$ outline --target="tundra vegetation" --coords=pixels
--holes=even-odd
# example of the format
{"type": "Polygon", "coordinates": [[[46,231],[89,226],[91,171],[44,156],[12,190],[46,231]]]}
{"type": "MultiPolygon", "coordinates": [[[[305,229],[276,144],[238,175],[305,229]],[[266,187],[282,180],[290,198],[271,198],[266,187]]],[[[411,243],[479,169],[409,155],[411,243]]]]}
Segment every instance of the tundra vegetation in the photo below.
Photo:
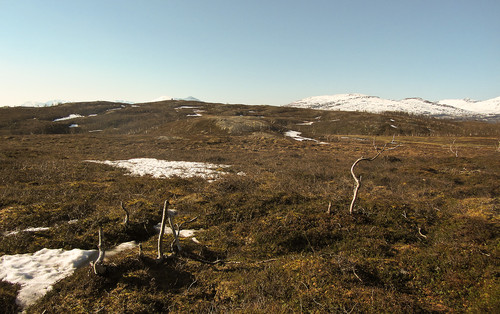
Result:
{"type": "MultiPolygon", "coordinates": [[[[103,273],[88,266],[76,270],[74,274],[58,282],[49,293],[25,310],[29,313],[92,312],[350,312],[500,312],[500,258],[499,225],[500,180],[499,123],[442,120],[397,113],[378,114],[322,111],[282,107],[231,105],[177,101],[133,105],[102,102],[67,104],[46,108],[0,108],[0,255],[34,252],[43,248],[97,249],[100,227],[105,248],[133,240],[141,243],[141,252],[132,248],[97,264],[104,267],[103,273]],[[128,175],[125,170],[86,160],[122,160],[145,157],[173,161],[188,161],[230,165],[218,179],[137,177],[128,175]],[[173,232],[160,241],[155,226],[163,220],[163,229],[168,222],[173,232]],[[291,129],[317,141],[299,141],[283,135],[291,129]],[[196,239],[175,237],[184,227],[197,230],[196,239]],[[398,149],[374,152],[374,140],[379,149],[386,143],[398,142],[398,149]],[[353,199],[354,178],[364,178],[355,203],[353,199]],[[359,157],[376,155],[371,162],[357,162],[354,175],[350,171],[359,157]],[[34,232],[7,233],[37,227],[51,227],[34,232]],[[55,121],[73,114],[81,117],[55,121]]],[[[17,312],[15,299],[19,286],[0,281],[0,307],[7,312],[17,312]]]]}

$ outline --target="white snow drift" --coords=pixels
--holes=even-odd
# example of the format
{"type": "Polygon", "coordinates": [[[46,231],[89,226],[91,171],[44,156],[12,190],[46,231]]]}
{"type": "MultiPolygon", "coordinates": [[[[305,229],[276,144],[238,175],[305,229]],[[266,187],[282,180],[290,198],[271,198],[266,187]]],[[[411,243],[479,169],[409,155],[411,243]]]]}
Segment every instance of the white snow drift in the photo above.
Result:
{"type": "Polygon", "coordinates": [[[91,162],[103,164],[126,169],[129,171],[131,176],[144,176],[149,175],[155,178],[170,178],[176,176],[184,178],[188,178],[197,176],[207,179],[216,179],[219,175],[227,173],[221,169],[229,167],[228,165],[214,164],[199,162],[173,161],[168,161],[151,158],[135,158],[135,159],[111,161],[107,161],[87,160],[87,162],[91,162]]]}
{"type": "Polygon", "coordinates": [[[82,115],[78,114],[70,114],[69,116],[55,119],[52,121],[55,122],[69,120],[77,118],[79,118],[83,117],[82,115]]]}
{"type": "MultiPolygon", "coordinates": [[[[10,255],[5,255],[0,257],[0,280],[22,285],[15,302],[22,308],[25,308],[50,291],[56,282],[72,274],[78,268],[97,258],[98,250],[87,250],[75,249],[69,250],[44,248],[34,253],[10,255]]],[[[121,252],[136,247],[137,243],[133,241],[123,243],[111,249],[106,251],[106,259],[121,252]]]]}
{"type": "Polygon", "coordinates": [[[21,288],[17,297],[17,303],[23,308],[30,305],[51,290],[54,283],[72,274],[76,268],[88,262],[97,255],[97,250],[85,250],[75,249],[67,251],[60,249],[49,249],[45,248],[37,252],[28,254],[6,255],[0,257],[0,279],[16,284],[20,284],[21,288]]]}

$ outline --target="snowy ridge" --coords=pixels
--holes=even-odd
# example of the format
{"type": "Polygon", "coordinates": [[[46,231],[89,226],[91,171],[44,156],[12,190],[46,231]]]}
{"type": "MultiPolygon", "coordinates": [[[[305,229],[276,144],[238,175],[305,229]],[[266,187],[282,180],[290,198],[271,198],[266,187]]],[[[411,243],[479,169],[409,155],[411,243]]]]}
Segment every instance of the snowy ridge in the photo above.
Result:
{"type": "Polygon", "coordinates": [[[447,100],[438,102],[434,102],[419,98],[407,98],[400,100],[391,100],[378,97],[361,94],[337,94],[311,97],[296,101],[287,105],[291,107],[325,110],[352,111],[362,111],[376,113],[380,113],[390,111],[397,111],[420,115],[426,115],[440,117],[478,117],[484,115],[491,115],[500,114],[500,97],[485,101],[480,102],[447,100]]]}
{"type": "Polygon", "coordinates": [[[147,102],[156,102],[169,100],[173,100],[190,101],[195,101],[199,102],[202,101],[192,96],[187,96],[189,97],[182,98],[167,96],[161,96],[153,100],[147,102]]]}
{"type": "Polygon", "coordinates": [[[437,103],[447,105],[466,110],[468,110],[484,114],[500,114],[500,97],[495,98],[483,101],[477,101],[469,99],[447,99],[438,101],[437,103]]]}
{"type": "Polygon", "coordinates": [[[32,101],[26,102],[20,105],[22,107],[46,107],[55,106],[61,104],[63,104],[68,102],[70,101],[60,100],[51,100],[44,102],[40,102],[32,101]]]}

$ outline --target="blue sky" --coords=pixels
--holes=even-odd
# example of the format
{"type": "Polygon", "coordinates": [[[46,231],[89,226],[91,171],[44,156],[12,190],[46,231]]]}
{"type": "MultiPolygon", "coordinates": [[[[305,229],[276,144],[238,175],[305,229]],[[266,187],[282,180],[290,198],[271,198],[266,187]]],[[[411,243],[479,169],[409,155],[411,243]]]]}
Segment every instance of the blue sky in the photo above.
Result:
{"type": "Polygon", "coordinates": [[[311,96],[346,93],[361,93],[392,99],[419,97],[431,100],[468,97],[483,100],[500,96],[500,0],[347,0],[343,1],[295,0],[240,1],[236,0],[151,0],[143,1],[113,0],[87,1],[47,0],[0,0],[0,105],[18,105],[27,101],[68,100],[109,100],[148,101],[164,95],[175,97],[193,96],[211,102],[280,105],[311,96]]]}

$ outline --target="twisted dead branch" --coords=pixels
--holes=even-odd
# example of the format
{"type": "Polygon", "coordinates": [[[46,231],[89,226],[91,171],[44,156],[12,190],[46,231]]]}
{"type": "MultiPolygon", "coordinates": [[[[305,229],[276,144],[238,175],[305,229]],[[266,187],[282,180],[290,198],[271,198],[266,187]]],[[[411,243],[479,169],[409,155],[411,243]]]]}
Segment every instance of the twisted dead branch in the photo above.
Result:
{"type": "Polygon", "coordinates": [[[120,202],[120,205],[122,209],[125,213],[124,223],[125,227],[128,227],[130,214],[129,213],[129,212],[125,207],[123,203],[124,202],[120,202]]]}
{"type": "Polygon", "coordinates": [[[172,244],[171,243],[171,248],[174,253],[177,253],[182,251],[182,249],[180,245],[179,236],[180,230],[179,225],[174,225],[173,218],[177,213],[174,211],[168,211],[168,221],[174,237],[174,240],[172,244]],[[174,246],[175,243],[175,248],[174,246]]]}
{"type": "Polygon", "coordinates": [[[361,157],[356,160],[351,167],[351,172],[352,176],[355,181],[355,185],[354,189],[353,196],[349,209],[350,214],[354,213],[353,212],[354,206],[357,199],[358,193],[361,186],[361,176],[358,177],[354,172],[355,167],[362,161],[368,161],[370,162],[376,159],[385,151],[391,150],[395,149],[401,145],[396,143],[393,136],[392,142],[386,143],[382,148],[378,148],[374,141],[373,145],[375,150],[376,150],[376,154],[371,158],[361,157]],[[388,146],[389,145],[396,145],[394,146],[388,146]]]}
{"type": "Polygon", "coordinates": [[[99,226],[99,241],[98,246],[99,254],[97,259],[93,264],[94,273],[97,275],[103,275],[105,272],[105,267],[103,264],[104,259],[105,255],[105,250],[103,246],[103,231],[101,226],[99,226]]]}

